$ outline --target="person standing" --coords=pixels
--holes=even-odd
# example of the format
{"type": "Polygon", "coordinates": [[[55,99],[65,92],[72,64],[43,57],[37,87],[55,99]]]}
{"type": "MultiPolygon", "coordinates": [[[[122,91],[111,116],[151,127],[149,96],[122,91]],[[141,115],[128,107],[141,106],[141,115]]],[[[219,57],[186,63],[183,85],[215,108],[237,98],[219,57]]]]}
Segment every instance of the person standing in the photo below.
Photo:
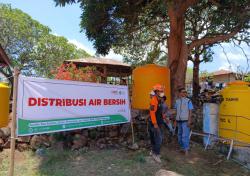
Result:
{"type": "Polygon", "coordinates": [[[178,127],[178,142],[182,150],[187,155],[190,148],[189,147],[190,140],[189,137],[190,132],[190,128],[192,121],[192,114],[193,106],[191,100],[187,98],[187,91],[183,88],[181,88],[177,91],[179,91],[179,97],[176,101],[175,105],[176,111],[176,119],[178,127]]]}
{"type": "Polygon", "coordinates": [[[167,100],[166,96],[163,96],[162,101],[162,107],[163,111],[162,109],[163,125],[165,126],[169,133],[168,138],[168,142],[171,142],[172,140],[172,136],[174,136],[174,130],[171,119],[170,120],[171,113],[170,115],[169,109],[166,103],[166,98],[167,100]]]}
{"type": "Polygon", "coordinates": [[[161,99],[164,95],[163,88],[160,84],[158,84],[153,87],[154,94],[155,95],[151,94],[152,97],[150,101],[150,107],[149,130],[150,137],[152,149],[150,153],[150,154],[156,162],[161,163],[160,154],[160,150],[162,142],[163,137],[162,135],[162,131],[161,127],[163,123],[162,114],[162,106],[161,99]]]}

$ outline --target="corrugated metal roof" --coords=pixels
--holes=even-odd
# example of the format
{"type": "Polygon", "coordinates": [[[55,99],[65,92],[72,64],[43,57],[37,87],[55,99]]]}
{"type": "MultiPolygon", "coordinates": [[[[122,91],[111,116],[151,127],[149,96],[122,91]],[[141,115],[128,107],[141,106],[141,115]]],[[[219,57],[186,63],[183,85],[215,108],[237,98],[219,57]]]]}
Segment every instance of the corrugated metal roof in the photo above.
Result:
{"type": "Polygon", "coordinates": [[[234,73],[234,72],[227,70],[219,70],[214,72],[213,71],[213,75],[222,75],[234,73]]]}
{"type": "Polygon", "coordinates": [[[117,60],[104,58],[91,57],[87,57],[87,58],[76,59],[66,60],[67,62],[71,62],[86,63],[98,64],[107,65],[112,65],[123,66],[130,67],[130,65],[117,60]]]}

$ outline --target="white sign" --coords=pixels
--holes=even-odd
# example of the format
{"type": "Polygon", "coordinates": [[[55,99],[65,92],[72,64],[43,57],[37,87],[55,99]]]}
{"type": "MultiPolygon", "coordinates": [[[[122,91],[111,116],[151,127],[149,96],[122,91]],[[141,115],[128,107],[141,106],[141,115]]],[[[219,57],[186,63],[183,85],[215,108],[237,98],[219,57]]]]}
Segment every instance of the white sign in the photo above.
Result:
{"type": "Polygon", "coordinates": [[[39,134],[59,131],[63,131],[100,126],[115,124],[125,123],[130,121],[130,106],[128,90],[128,86],[118,86],[103,84],[91,83],[72,81],[56,80],[36,78],[19,76],[18,88],[17,111],[17,130],[18,136],[22,136],[34,134],[39,134]]]}

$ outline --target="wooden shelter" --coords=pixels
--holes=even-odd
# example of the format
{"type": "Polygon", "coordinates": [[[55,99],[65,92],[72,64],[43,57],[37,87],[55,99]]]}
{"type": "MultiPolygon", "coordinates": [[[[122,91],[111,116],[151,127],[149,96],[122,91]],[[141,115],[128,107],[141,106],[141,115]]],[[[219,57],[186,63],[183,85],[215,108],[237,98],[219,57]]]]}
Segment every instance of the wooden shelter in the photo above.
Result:
{"type": "Polygon", "coordinates": [[[94,66],[101,74],[101,81],[102,83],[119,84],[127,84],[131,83],[131,78],[132,70],[131,66],[127,64],[117,60],[104,58],[90,57],[86,58],[85,58],[69,60],[64,61],[64,63],[74,63],[77,67],[81,67],[94,66]]]}

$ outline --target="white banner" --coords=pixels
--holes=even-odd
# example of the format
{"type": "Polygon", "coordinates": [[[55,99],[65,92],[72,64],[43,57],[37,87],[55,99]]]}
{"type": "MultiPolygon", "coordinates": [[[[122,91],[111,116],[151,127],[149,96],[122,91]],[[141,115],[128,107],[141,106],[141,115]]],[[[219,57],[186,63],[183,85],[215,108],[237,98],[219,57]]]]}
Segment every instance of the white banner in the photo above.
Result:
{"type": "Polygon", "coordinates": [[[91,83],[72,81],[56,80],[36,78],[19,76],[18,88],[17,111],[17,132],[19,136],[23,136],[28,135],[70,130],[77,129],[115,124],[130,122],[130,106],[128,90],[128,86],[118,86],[103,84],[91,83]]]}

